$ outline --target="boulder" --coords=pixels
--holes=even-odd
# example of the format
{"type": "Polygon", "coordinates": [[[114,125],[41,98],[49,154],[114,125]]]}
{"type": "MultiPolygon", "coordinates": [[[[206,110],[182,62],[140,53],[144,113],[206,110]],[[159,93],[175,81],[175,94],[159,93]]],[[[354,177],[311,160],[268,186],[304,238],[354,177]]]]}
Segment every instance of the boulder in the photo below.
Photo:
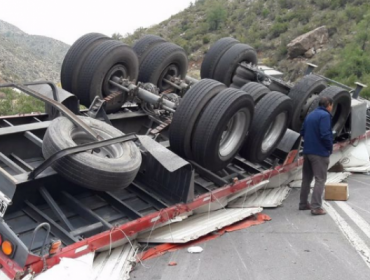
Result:
{"type": "Polygon", "coordinates": [[[315,54],[316,53],[315,48],[312,48],[310,49],[304,53],[304,57],[308,58],[312,58],[315,54]]]}
{"type": "Polygon", "coordinates": [[[315,54],[315,50],[320,48],[324,45],[328,43],[329,35],[328,30],[326,26],[322,26],[317,28],[298,37],[291,41],[287,46],[288,53],[288,57],[292,58],[296,58],[296,57],[305,55],[306,57],[311,55],[311,57],[315,54]]]}

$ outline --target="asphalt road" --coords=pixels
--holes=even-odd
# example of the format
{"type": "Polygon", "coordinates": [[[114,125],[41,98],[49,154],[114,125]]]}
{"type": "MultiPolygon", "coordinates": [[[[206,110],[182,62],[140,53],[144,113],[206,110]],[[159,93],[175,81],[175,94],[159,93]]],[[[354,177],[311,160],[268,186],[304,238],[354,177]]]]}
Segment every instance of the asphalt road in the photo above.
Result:
{"type": "Polygon", "coordinates": [[[211,280],[223,279],[259,279],[263,280],[294,279],[304,280],[321,279],[346,280],[350,279],[363,280],[370,280],[370,176],[364,175],[352,175],[349,179],[350,199],[346,202],[326,202],[325,207],[329,213],[324,216],[312,216],[309,211],[298,211],[298,205],[299,189],[292,189],[289,196],[284,202],[282,206],[276,209],[265,209],[264,213],[268,214],[272,220],[263,224],[235,232],[227,233],[219,238],[200,244],[204,251],[200,254],[190,254],[185,250],[181,250],[150,260],[144,261],[144,266],[139,263],[131,274],[131,279],[150,280],[197,279],[211,280]],[[169,266],[168,262],[176,262],[177,266],[169,266]]]}

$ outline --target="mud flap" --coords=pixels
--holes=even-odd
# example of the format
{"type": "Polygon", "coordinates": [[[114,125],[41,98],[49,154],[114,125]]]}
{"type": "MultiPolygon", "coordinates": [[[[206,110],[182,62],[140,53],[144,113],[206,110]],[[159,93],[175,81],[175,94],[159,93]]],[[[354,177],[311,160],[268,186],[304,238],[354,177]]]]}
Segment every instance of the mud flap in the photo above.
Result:
{"type": "Polygon", "coordinates": [[[194,171],[190,163],[175,154],[154,140],[147,136],[137,136],[141,144],[142,156],[142,164],[138,174],[135,180],[143,185],[162,199],[170,203],[188,203],[194,200],[194,171]]]}

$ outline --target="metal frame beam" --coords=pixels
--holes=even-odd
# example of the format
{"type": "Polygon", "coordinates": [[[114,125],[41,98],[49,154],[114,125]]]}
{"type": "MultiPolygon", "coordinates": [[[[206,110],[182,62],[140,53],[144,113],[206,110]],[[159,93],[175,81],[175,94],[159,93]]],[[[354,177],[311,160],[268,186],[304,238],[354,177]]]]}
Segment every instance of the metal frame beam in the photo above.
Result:
{"type": "Polygon", "coordinates": [[[85,218],[94,223],[101,222],[103,225],[105,229],[111,229],[113,226],[101,217],[95,213],[90,209],[81,204],[80,202],[71,195],[63,191],[64,192],[61,192],[62,196],[62,200],[78,213],[80,215],[84,218],[85,218]]]}

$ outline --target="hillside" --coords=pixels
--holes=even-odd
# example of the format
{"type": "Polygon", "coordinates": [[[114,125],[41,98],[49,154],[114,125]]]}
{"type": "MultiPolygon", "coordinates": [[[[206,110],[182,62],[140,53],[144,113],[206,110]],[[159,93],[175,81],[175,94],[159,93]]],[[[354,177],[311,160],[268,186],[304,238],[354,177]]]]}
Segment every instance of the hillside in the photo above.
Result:
{"type": "Polygon", "coordinates": [[[21,81],[49,80],[55,82],[59,82],[60,78],[60,70],[63,59],[69,47],[67,44],[54,39],[42,36],[30,35],[22,31],[16,27],[4,21],[0,20],[0,77],[5,80],[10,81],[21,81]]]}
{"type": "MultiPolygon", "coordinates": [[[[306,62],[317,64],[319,67],[316,72],[338,80],[351,86],[356,80],[370,85],[370,33],[370,4],[368,0],[267,0],[263,1],[253,0],[198,0],[183,11],[157,25],[147,28],[139,28],[132,34],[127,34],[122,40],[130,45],[144,34],[156,34],[183,47],[189,55],[190,63],[190,75],[199,76],[199,69],[203,56],[215,41],[223,37],[233,37],[254,47],[258,51],[259,60],[263,63],[276,68],[285,73],[285,80],[293,81],[302,76],[306,67],[306,62]],[[329,29],[329,42],[311,58],[299,57],[292,59],[287,57],[287,44],[298,36],[323,25],[329,29]]],[[[370,89],[363,90],[363,96],[370,97],[370,89]]]]}

